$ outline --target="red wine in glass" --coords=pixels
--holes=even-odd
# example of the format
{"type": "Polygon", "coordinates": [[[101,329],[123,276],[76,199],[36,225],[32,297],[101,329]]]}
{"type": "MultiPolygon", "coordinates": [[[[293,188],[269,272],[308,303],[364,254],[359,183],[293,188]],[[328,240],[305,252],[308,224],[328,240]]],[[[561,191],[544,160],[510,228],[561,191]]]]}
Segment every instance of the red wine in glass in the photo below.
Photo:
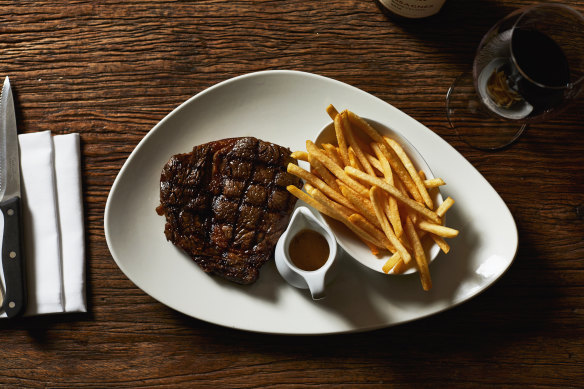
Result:
{"type": "Polygon", "coordinates": [[[509,146],[520,136],[528,124],[545,120],[559,112],[578,95],[584,83],[584,17],[572,8],[559,4],[539,4],[516,11],[496,24],[483,38],[476,52],[472,73],[465,73],[455,80],[447,94],[447,113],[450,126],[456,130],[460,137],[473,147],[486,150],[496,150],[509,146]]]}

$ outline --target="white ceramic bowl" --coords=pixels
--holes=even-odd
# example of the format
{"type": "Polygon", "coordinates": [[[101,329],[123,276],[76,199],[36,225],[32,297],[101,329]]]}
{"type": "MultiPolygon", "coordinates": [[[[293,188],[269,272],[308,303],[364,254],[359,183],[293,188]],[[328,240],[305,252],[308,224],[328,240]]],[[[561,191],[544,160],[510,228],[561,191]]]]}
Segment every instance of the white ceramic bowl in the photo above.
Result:
{"type": "MultiPolygon", "coordinates": [[[[372,254],[369,248],[351,231],[346,226],[339,222],[328,217],[323,217],[324,220],[334,233],[340,246],[354,259],[370,269],[383,273],[382,267],[390,256],[387,255],[378,257],[372,254]]],[[[427,179],[435,178],[432,171],[424,159],[418,151],[406,138],[386,125],[371,119],[363,118],[370,124],[383,136],[387,136],[397,141],[403,148],[418,171],[423,170],[426,174],[427,179]]],[[[331,122],[324,127],[319,133],[314,143],[318,145],[325,143],[337,144],[335,135],[334,124],[331,122]]],[[[441,249],[433,242],[430,244],[426,243],[425,249],[428,262],[431,263],[438,255],[441,249]]],[[[444,201],[439,190],[431,192],[434,193],[432,199],[436,207],[444,201]]],[[[400,274],[411,274],[417,272],[416,268],[411,268],[400,274]]],[[[391,270],[389,274],[395,274],[391,270]]]]}

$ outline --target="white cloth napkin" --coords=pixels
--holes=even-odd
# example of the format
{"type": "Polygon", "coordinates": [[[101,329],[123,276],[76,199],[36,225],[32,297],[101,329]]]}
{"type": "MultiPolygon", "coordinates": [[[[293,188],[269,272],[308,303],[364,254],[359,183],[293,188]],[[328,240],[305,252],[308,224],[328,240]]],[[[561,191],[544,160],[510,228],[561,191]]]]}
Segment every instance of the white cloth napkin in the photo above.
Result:
{"type": "MultiPolygon", "coordinates": [[[[21,188],[23,204],[23,239],[26,258],[28,291],[27,316],[45,314],[86,311],[85,286],[85,250],[81,186],[79,134],[59,135],[52,137],[49,131],[42,132],[19,135],[22,183],[21,188]]],[[[0,229],[3,230],[3,220],[0,229]]]]}

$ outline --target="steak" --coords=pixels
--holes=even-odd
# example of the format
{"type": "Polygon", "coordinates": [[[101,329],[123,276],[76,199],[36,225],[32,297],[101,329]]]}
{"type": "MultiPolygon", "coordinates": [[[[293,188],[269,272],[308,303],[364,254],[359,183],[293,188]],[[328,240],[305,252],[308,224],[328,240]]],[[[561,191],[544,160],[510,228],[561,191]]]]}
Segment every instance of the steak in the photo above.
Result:
{"type": "Polygon", "coordinates": [[[303,186],[301,180],[285,171],[289,162],[297,163],[289,149],[251,137],[224,139],[196,146],[190,153],[174,155],[163,168],[160,183],[160,204],[156,209],[159,215],[166,215],[165,234],[167,239],[187,253],[204,271],[240,284],[251,284],[257,280],[260,267],[272,257],[275,245],[288,224],[296,199],[285,188],[289,185],[303,186]]]}

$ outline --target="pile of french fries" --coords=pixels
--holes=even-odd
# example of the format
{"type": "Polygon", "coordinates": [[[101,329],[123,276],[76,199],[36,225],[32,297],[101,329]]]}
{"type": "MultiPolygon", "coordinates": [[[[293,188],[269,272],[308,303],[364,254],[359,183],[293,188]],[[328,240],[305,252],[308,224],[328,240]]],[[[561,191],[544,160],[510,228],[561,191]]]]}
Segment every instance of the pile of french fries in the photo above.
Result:
{"type": "Polygon", "coordinates": [[[304,191],[289,185],[286,190],[323,214],[341,222],[357,235],[370,249],[376,257],[383,259],[389,256],[382,268],[385,273],[399,274],[413,267],[417,268],[424,291],[430,290],[432,286],[427,257],[424,247],[424,241],[430,239],[438,245],[443,252],[448,253],[451,248],[444,239],[458,236],[458,230],[443,226],[443,218],[447,210],[454,204],[454,200],[449,197],[436,207],[430,193],[446,183],[440,178],[426,179],[424,171],[417,171],[413,163],[397,141],[381,134],[366,121],[351,111],[345,110],[339,113],[332,104],[325,109],[334,122],[337,145],[331,144],[316,145],[310,140],[306,140],[306,151],[296,151],[291,154],[296,159],[306,161],[310,164],[310,172],[291,162],[287,168],[288,172],[304,180],[304,191]]]}

